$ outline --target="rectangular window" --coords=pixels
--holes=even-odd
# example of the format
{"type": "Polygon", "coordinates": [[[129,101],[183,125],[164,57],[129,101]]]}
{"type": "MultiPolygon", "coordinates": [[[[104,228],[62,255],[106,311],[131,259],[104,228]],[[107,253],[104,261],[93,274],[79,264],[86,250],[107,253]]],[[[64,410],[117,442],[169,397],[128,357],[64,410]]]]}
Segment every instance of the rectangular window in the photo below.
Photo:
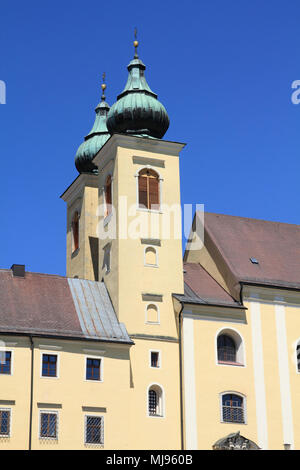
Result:
{"type": "Polygon", "coordinates": [[[89,358],[87,358],[86,363],[86,380],[93,380],[100,381],[101,379],[101,359],[89,358]]]}
{"type": "Polygon", "coordinates": [[[0,436],[5,437],[9,437],[10,435],[10,422],[11,414],[10,410],[5,409],[1,409],[0,412],[0,436]]]}
{"type": "Polygon", "coordinates": [[[42,359],[42,376],[45,377],[57,377],[57,355],[45,354],[43,354],[42,359]]]}
{"type": "Polygon", "coordinates": [[[85,415],[85,443],[88,444],[104,444],[104,418],[99,416],[91,416],[87,415],[86,417],[85,415]]]}
{"type": "Polygon", "coordinates": [[[40,415],[40,438],[51,439],[57,439],[58,433],[57,434],[58,428],[58,416],[56,412],[41,412],[40,415]]]}
{"type": "Polygon", "coordinates": [[[0,354],[0,374],[11,374],[11,359],[12,353],[9,351],[1,351],[0,354]]]}
{"type": "Polygon", "coordinates": [[[153,351],[151,351],[151,367],[154,368],[159,368],[160,366],[160,357],[159,352],[153,351]]]}

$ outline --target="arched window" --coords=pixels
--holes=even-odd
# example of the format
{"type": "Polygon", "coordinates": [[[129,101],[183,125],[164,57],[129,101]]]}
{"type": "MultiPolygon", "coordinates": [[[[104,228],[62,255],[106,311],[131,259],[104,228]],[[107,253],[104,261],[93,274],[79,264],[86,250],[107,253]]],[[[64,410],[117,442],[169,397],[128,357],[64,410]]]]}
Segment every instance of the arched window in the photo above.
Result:
{"type": "Polygon", "coordinates": [[[218,357],[218,361],[223,362],[231,362],[236,363],[236,346],[235,342],[232,338],[232,337],[226,334],[222,334],[218,336],[217,343],[218,357]]]}
{"type": "Polygon", "coordinates": [[[227,393],[222,395],[222,421],[224,422],[241,423],[245,423],[244,400],[242,396],[234,394],[229,394],[227,393]]]}
{"type": "Polygon", "coordinates": [[[109,215],[111,213],[112,209],[112,180],[111,175],[108,175],[105,185],[105,217],[109,215]]]}
{"type": "Polygon", "coordinates": [[[148,266],[157,266],[157,253],[155,248],[153,247],[146,247],[145,250],[145,265],[148,266]]]}
{"type": "Polygon", "coordinates": [[[78,211],[76,211],[73,216],[72,221],[72,253],[76,251],[79,247],[79,215],[78,211]]]}
{"type": "Polygon", "coordinates": [[[163,398],[162,389],[157,385],[153,385],[149,388],[148,393],[148,412],[149,416],[163,416],[163,398]]]}
{"type": "Polygon", "coordinates": [[[142,169],[139,174],[138,179],[139,203],[139,207],[142,208],[158,210],[160,202],[159,193],[159,176],[154,170],[150,169],[142,169]]]}
{"type": "Polygon", "coordinates": [[[159,314],[158,307],[154,304],[148,304],[146,310],[146,321],[147,323],[151,323],[158,324],[159,322],[159,314]]]}

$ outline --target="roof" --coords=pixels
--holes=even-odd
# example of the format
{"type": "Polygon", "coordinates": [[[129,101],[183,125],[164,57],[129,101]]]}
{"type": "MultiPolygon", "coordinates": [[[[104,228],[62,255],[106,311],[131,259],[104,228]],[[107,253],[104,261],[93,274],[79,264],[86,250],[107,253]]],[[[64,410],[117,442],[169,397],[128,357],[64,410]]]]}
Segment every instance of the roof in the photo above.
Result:
{"type": "Polygon", "coordinates": [[[30,334],[40,336],[58,336],[67,338],[90,339],[103,341],[133,344],[123,324],[118,321],[106,288],[103,282],[97,282],[78,279],[72,279],[54,275],[26,272],[24,278],[13,276],[12,270],[0,270],[0,332],[5,333],[30,334]]]}
{"type": "Polygon", "coordinates": [[[220,214],[204,213],[205,241],[209,237],[237,281],[300,289],[300,225],[296,225],[220,214]],[[259,264],[253,264],[249,258],[256,258],[259,264]]]}
{"type": "Polygon", "coordinates": [[[243,308],[231,295],[227,293],[201,265],[197,263],[184,263],[184,296],[176,295],[176,298],[187,303],[191,303],[211,305],[218,305],[223,306],[243,308]]]}

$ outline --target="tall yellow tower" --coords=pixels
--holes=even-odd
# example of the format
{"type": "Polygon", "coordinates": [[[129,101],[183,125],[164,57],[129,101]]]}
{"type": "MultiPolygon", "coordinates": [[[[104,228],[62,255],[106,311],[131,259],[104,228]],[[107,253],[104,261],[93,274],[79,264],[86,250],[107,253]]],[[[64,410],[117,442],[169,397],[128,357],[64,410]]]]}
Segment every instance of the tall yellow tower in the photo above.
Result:
{"type": "Polygon", "coordinates": [[[131,348],[130,365],[130,384],[131,402],[126,404],[132,417],[128,423],[135,448],[179,449],[181,444],[179,364],[179,339],[178,326],[172,298],[173,293],[183,294],[183,280],[179,162],[179,154],[185,144],[161,140],[169,126],[169,118],[166,110],[148,84],[144,76],[145,66],[138,56],[137,51],[138,42],[134,41],[135,56],[128,66],[129,75],[125,88],[110,109],[104,99],[98,107],[102,128],[99,134],[100,119],[96,124],[77,153],[76,164],[80,174],[63,196],[68,205],[67,276],[104,281],[119,321],[124,323],[135,345],[131,348]]]}

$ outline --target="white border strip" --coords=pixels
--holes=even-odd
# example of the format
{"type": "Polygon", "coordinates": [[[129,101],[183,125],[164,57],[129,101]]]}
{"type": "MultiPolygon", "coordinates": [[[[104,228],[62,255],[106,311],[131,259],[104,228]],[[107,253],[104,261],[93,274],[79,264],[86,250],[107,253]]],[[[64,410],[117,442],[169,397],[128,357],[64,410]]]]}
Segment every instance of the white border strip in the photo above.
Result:
{"type": "Polygon", "coordinates": [[[292,410],[289,369],[288,350],[286,332],[285,311],[285,307],[282,305],[275,304],[276,329],[277,333],[277,342],[278,360],[280,384],[281,406],[283,429],[284,444],[290,444],[290,448],[294,449],[293,421],[292,410]]]}
{"type": "Polygon", "coordinates": [[[193,319],[183,317],[183,335],[184,369],[184,389],[185,411],[185,426],[186,450],[198,450],[197,427],[196,393],[195,378],[194,348],[194,332],[193,319]]]}
{"type": "Polygon", "coordinates": [[[264,450],[268,450],[268,431],[267,422],[266,399],[264,376],[264,367],[263,350],[262,337],[261,320],[260,303],[256,301],[250,303],[252,338],[253,359],[254,373],[254,380],[256,403],[257,430],[258,442],[259,447],[264,450]]]}

